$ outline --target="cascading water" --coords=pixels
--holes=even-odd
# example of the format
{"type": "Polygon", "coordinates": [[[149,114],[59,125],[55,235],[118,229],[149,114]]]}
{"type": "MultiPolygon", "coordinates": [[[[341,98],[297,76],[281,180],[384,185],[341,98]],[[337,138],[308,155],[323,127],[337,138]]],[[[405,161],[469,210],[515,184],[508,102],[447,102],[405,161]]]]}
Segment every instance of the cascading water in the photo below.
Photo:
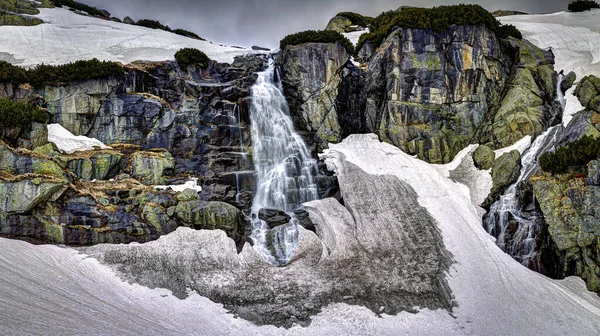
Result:
{"type": "MultiPolygon", "coordinates": [[[[531,261],[536,258],[536,228],[537,216],[523,211],[517,195],[517,190],[520,183],[528,180],[537,170],[539,165],[538,160],[542,154],[554,149],[562,123],[549,129],[538,137],[522,157],[522,168],[517,182],[510,186],[501,198],[491,206],[490,211],[484,220],[484,225],[489,234],[497,238],[497,245],[524,265],[529,267],[531,261]],[[509,244],[508,246],[506,242],[508,228],[511,224],[516,225],[509,244]]],[[[557,93],[557,99],[560,103],[564,112],[565,101],[564,96],[560,88],[563,77],[562,73],[558,76],[557,93]]]]}
{"type": "Polygon", "coordinates": [[[315,177],[317,173],[317,161],[311,157],[303,140],[294,130],[287,102],[282,92],[282,86],[278,79],[275,66],[271,63],[266,71],[259,73],[256,84],[252,87],[251,122],[252,128],[253,158],[255,166],[257,188],[252,207],[252,223],[253,227],[252,238],[257,249],[267,261],[274,265],[285,265],[291,258],[297,246],[298,229],[293,211],[299,207],[302,203],[317,199],[318,195],[315,177]],[[292,217],[292,224],[269,231],[268,225],[258,218],[259,210],[265,208],[283,210],[292,217]]]}

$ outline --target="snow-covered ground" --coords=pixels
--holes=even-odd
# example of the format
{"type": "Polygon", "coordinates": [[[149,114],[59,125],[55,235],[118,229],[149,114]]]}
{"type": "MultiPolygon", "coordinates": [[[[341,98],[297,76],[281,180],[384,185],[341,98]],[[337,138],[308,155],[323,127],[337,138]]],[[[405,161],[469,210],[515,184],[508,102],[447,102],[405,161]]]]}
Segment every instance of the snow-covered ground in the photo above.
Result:
{"type": "Polygon", "coordinates": [[[190,189],[198,192],[202,191],[202,187],[198,185],[198,178],[191,178],[190,180],[181,185],[154,186],[155,191],[156,190],[166,191],[166,190],[170,189],[176,192],[182,192],[187,189],[190,189]]]}
{"type": "Polygon", "coordinates": [[[100,141],[94,138],[90,138],[85,136],[76,136],[74,135],[59,124],[47,124],[48,134],[48,141],[55,144],[60,151],[69,154],[79,151],[86,151],[98,149],[111,149],[100,141]]]}
{"type": "MultiPolygon", "coordinates": [[[[356,135],[331,148],[326,155],[330,161],[347,160],[373,175],[393,175],[410,184],[419,196],[419,201],[437,221],[446,247],[455,260],[447,277],[457,305],[453,311],[423,309],[415,314],[404,312],[394,316],[384,315],[379,317],[364,307],[333,303],[315,317],[309,327],[295,326],[289,329],[255,325],[226,313],[222,306],[192,293],[186,300],[179,300],[163,289],[151,289],[123,281],[108,267],[77,253],[74,249],[54,246],[35,246],[25,242],[0,239],[0,334],[121,335],[369,335],[595,335],[600,328],[600,299],[594,294],[586,291],[583,281],[576,277],[557,282],[527,269],[501,251],[483,229],[476,207],[472,204],[467,187],[447,179],[443,168],[451,169],[457,165],[434,166],[407,155],[391,145],[382,143],[369,135],[356,135]]],[[[181,227],[176,234],[196,240],[210,233],[181,227]]]]}
{"type": "MultiPolygon", "coordinates": [[[[555,67],[556,71],[564,70],[565,75],[572,70],[577,74],[578,81],[587,75],[593,74],[600,77],[600,10],[592,10],[579,13],[562,12],[542,15],[524,15],[500,17],[502,23],[515,25],[523,34],[523,36],[541,48],[547,48],[551,47],[556,57],[556,63],[555,67]]],[[[571,88],[565,97],[567,101],[565,112],[566,116],[563,120],[565,125],[571,120],[571,115],[583,109],[577,98],[572,95],[574,88],[571,88]]]]}
{"type": "Polygon", "coordinates": [[[369,29],[363,29],[365,30],[361,30],[348,33],[344,33],[341,35],[343,35],[350,40],[351,43],[355,46],[356,46],[358,42],[361,35],[365,33],[369,32],[369,29]]]}
{"type": "Polygon", "coordinates": [[[125,24],[76,14],[64,8],[40,9],[40,14],[36,16],[46,23],[32,27],[0,26],[0,60],[5,60],[17,65],[28,67],[42,63],[54,65],[95,58],[102,60],[129,63],[137,60],[162,61],[174,59],[174,55],[179,49],[187,47],[196,48],[205,52],[210,58],[220,62],[232,63],[234,56],[256,52],[251,50],[220,46],[209,42],[189,38],[160,30],[125,24]]]}

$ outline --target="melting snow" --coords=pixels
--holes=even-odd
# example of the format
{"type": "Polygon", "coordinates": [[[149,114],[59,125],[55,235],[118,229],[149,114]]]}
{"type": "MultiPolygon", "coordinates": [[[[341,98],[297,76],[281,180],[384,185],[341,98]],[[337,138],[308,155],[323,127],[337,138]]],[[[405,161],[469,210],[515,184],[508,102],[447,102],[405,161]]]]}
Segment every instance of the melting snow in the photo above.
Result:
{"type": "Polygon", "coordinates": [[[209,42],[189,38],[160,30],[125,24],[76,14],[63,8],[40,9],[41,13],[35,16],[43,20],[45,24],[29,27],[7,26],[0,26],[0,58],[15,64],[27,67],[43,63],[54,65],[95,58],[102,60],[129,63],[136,60],[161,61],[174,59],[174,54],[180,49],[186,47],[196,48],[205,52],[210,58],[219,62],[232,63],[234,56],[257,52],[247,49],[241,49],[216,45],[209,42]]]}
{"type": "Polygon", "coordinates": [[[69,154],[79,151],[85,151],[99,149],[111,149],[100,141],[94,138],[90,138],[85,136],[76,136],[74,135],[59,124],[47,124],[48,132],[48,141],[55,144],[60,151],[69,154]]]}
{"type": "Polygon", "coordinates": [[[198,178],[191,178],[190,180],[181,185],[156,186],[155,185],[154,189],[159,190],[164,190],[162,191],[169,189],[169,188],[176,192],[182,192],[187,189],[191,189],[196,191],[198,192],[202,191],[202,187],[197,184],[198,178]]]}
{"type": "Polygon", "coordinates": [[[355,47],[358,43],[359,39],[362,34],[369,32],[369,31],[368,27],[367,29],[356,31],[348,33],[344,33],[341,35],[343,35],[350,40],[350,41],[355,47]]]}

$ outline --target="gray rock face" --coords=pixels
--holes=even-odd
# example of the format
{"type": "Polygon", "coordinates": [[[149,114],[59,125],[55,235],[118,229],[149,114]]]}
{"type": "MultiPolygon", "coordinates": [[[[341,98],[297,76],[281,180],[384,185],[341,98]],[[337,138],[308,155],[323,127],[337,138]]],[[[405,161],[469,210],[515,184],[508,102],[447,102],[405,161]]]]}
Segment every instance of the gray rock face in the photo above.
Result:
{"type": "Polygon", "coordinates": [[[310,147],[320,150],[327,147],[328,142],[341,142],[341,132],[336,111],[336,100],[341,79],[339,72],[342,67],[347,61],[349,56],[341,44],[308,43],[300,46],[288,46],[281,52],[278,61],[281,66],[281,72],[283,88],[289,105],[296,130],[304,137],[310,147]]]}
{"type": "Polygon", "coordinates": [[[427,30],[399,28],[387,37],[377,51],[367,44],[359,52],[358,61],[367,64],[358,70],[353,64],[336,61],[341,79],[324,85],[324,75],[329,73],[324,64],[324,60],[332,59],[328,49],[311,44],[285,48],[280,59],[285,91],[296,126],[310,143],[322,142],[321,148],[350,134],[363,133],[377,133],[381,139],[398,147],[407,153],[433,163],[449,163],[456,154],[470,143],[488,144],[495,149],[509,146],[526,135],[537,136],[550,126],[560,121],[560,107],[556,100],[556,74],[553,69],[554,59],[553,55],[536,47],[529,42],[509,39],[502,43],[493,32],[480,25],[476,26],[454,26],[447,31],[439,34],[427,30]],[[337,84],[338,97],[334,104],[330,104],[331,98],[337,84]]]}
{"type": "Polygon", "coordinates": [[[401,311],[414,311],[414,307],[437,309],[451,309],[453,305],[451,293],[445,278],[451,260],[435,223],[426,210],[419,205],[415,191],[407,184],[395,177],[370,175],[349,162],[341,161],[337,170],[347,207],[332,198],[306,203],[305,208],[315,226],[317,235],[299,226],[299,244],[291,261],[286,267],[274,267],[266,264],[250,245],[245,245],[241,254],[237,254],[233,242],[217,231],[194,232],[181,228],[174,233],[142,246],[94,246],[84,252],[116,268],[123,277],[151,287],[169,288],[179,297],[186,297],[186,288],[191,288],[204,296],[221,303],[234,314],[260,324],[274,324],[288,327],[295,323],[305,324],[326,305],[337,302],[364,306],[376,313],[396,314],[401,311]]]}
{"type": "Polygon", "coordinates": [[[563,94],[572,87],[575,82],[577,78],[576,74],[572,71],[571,71],[564,77],[562,82],[561,83],[561,90],[563,93],[563,94]]]}

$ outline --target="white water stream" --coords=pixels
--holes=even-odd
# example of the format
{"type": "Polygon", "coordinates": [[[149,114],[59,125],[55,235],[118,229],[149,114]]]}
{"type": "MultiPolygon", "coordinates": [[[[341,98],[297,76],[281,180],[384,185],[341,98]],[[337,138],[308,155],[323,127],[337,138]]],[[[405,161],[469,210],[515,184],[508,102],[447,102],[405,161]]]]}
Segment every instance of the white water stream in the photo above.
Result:
{"type": "MultiPolygon", "coordinates": [[[[538,160],[541,155],[551,150],[553,150],[557,141],[557,136],[563,126],[560,124],[550,128],[538,137],[524,154],[521,159],[522,168],[518,180],[508,188],[504,195],[495,203],[491,207],[490,211],[484,220],[484,226],[489,233],[497,238],[497,245],[504,251],[508,253],[519,261],[525,266],[529,266],[531,260],[535,259],[537,251],[535,251],[536,231],[536,216],[528,214],[524,212],[517,196],[517,190],[520,183],[529,179],[537,170],[539,166],[538,160]],[[507,229],[512,222],[517,224],[516,229],[509,245],[507,246],[506,241],[507,229]]],[[[565,102],[565,98],[560,88],[563,77],[561,73],[558,78],[557,91],[557,99],[560,103],[564,112],[565,102]]]]}
{"type": "Polygon", "coordinates": [[[311,157],[307,147],[300,135],[295,132],[286,99],[283,94],[281,84],[275,75],[276,69],[272,62],[266,71],[259,73],[256,84],[252,88],[251,120],[254,151],[253,157],[255,166],[257,188],[252,207],[252,222],[253,228],[252,237],[256,248],[269,263],[281,266],[290,260],[297,246],[298,231],[296,224],[278,228],[271,233],[267,224],[258,218],[259,210],[265,208],[283,210],[294,218],[293,211],[304,203],[318,198],[317,187],[315,180],[317,172],[317,161],[311,157]]]}

